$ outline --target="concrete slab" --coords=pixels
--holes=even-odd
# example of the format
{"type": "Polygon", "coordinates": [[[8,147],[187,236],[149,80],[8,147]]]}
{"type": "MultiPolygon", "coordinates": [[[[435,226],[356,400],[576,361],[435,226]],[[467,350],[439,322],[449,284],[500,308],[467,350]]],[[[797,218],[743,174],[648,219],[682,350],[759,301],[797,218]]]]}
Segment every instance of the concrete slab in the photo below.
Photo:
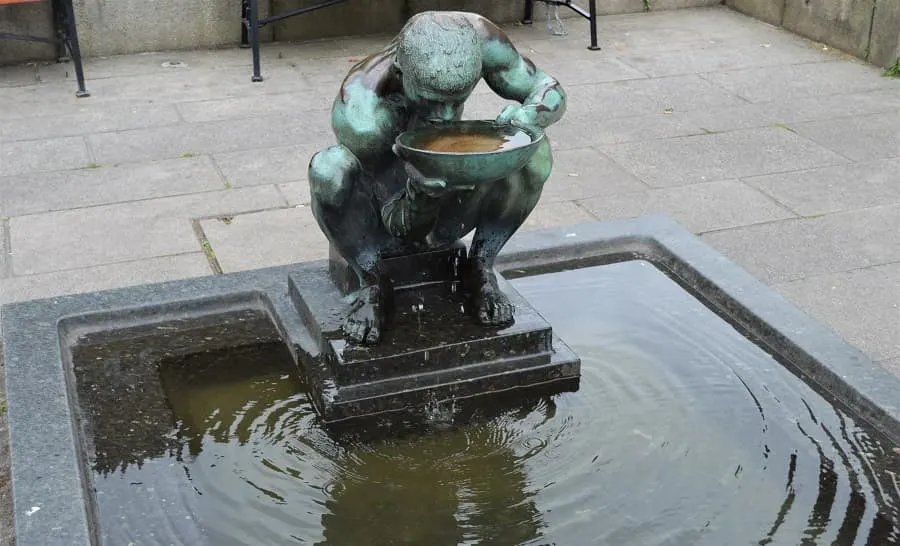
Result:
{"type": "Polygon", "coordinates": [[[884,360],[877,363],[882,366],[890,372],[897,376],[900,376],[900,357],[884,360]]]}
{"type": "Polygon", "coordinates": [[[811,277],[773,286],[777,291],[805,310],[814,318],[841,332],[846,339],[876,360],[900,357],[900,290],[892,289],[900,285],[900,264],[896,263],[868,268],[811,277]]]}
{"type": "Polygon", "coordinates": [[[875,3],[870,0],[785,0],[785,7],[782,24],[787,29],[814,40],[825,43],[861,58],[866,57],[875,3]]]}
{"type": "Polygon", "coordinates": [[[542,202],[536,206],[519,231],[525,231],[571,225],[579,223],[592,221],[596,219],[573,201],[542,202]]]}
{"type": "Polygon", "coordinates": [[[102,164],[135,162],[180,157],[186,154],[221,153],[252,149],[262,149],[300,143],[326,143],[334,139],[330,134],[312,134],[304,124],[305,117],[298,117],[280,115],[241,119],[240,130],[235,130],[234,122],[228,120],[199,124],[185,124],[147,129],[97,134],[87,137],[97,162],[102,164]]]}
{"type": "Polygon", "coordinates": [[[834,60],[823,62],[728,71],[705,74],[704,78],[751,102],[771,102],[794,98],[854,93],[880,89],[900,90],[900,82],[882,77],[881,72],[875,68],[861,63],[834,60]]]}
{"type": "Polygon", "coordinates": [[[302,181],[280,184],[278,184],[278,188],[282,195],[286,200],[289,206],[306,205],[310,204],[310,191],[308,181],[302,181]]]}
{"type": "Polygon", "coordinates": [[[313,154],[332,143],[324,141],[303,143],[304,144],[218,154],[213,156],[227,183],[235,187],[243,187],[264,184],[283,183],[306,179],[308,175],[308,166],[313,154]]]}
{"type": "Polygon", "coordinates": [[[310,91],[275,94],[269,94],[262,100],[258,97],[240,97],[202,101],[182,102],[177,104],[178,110],[185,121],[192,122],[216,121],[234,118],[248,118],[266,115],[283,114],[298,117],[304,113],[308,113],[302,119],[321,130],[329,128],[331,103],[326,97],[330,95],[332,102],[336,95],[340,83],[336,83],[331,93],[310,102],[310,91]]]}
{"type": "Polygon", "coordinates": [[[175,124],[181,120],[174,106],[165,104],[151,104],[99,105],[86,102],[79,108],[73,108],[74,112],[63,114],[29,116],[27,124],[18,119],[0,120],[0,142],[9,141],[43,139],[86,134],[175,124]]]}
{"type": "Polygon", "coordinates": [[[858,163],[743,179],[746,183],[762,191],[800,215],[809,216],[887,205],[900,204],[900,185],[897,174],[900,170],[900,159],[885,160],[858,163]]]}
{"type": "Polygon", "coordinates": [[[777,283],[795,280],[810,276],[852,270],[900,261],[900,239],[896,236],[900,228],[900,206],[895,205],[805,219],[791,220],[708,233],[701,237],[704,241],[741,264],[765,282],[777,283]]]}
{"type": "Polygon", "coordinates": [[[553,153],[554,169],[544,188],[541,198],[542,202],[575,200],[614,193],[639,191],[646,189],[646,185],[602,153],[591,148],[560,150],[553,153]]]}
{"type": "MultiPolygon", "coordinates": [[[[683,136],[696,135],[705,133],[699,124],[690,119],[683,113],[656,113],[650,115],[608,119],[599,123],[595,121],[582,121],[577,117],[566,117],[557,124],[548,128],[547,133],[555,150],[562,150],[592,146],[616,144],[626,142],[636,142],[683,136]]],[[[600,104],[597,108],[606,108],[600,104]]]]}
{"type": "Polygon", "coordinates": [[[667,111],[682,112],[719,106],[731,106],[741,104],[745,101],[696,75],[622,81],[609,83],[574,86],[567,86],[568,102],[567,117],[588,121],[657,114],[661,114],[667,111]]]}
{"type": "Polygon", "coordinates": [[[329,243],[318,227],[309,207],[294,207],[230,216],[226,222],[221,219],[208,219],[200,223],[222,269],[226,273],[328,258],[329,243]]]}
{"type": "Polygon", "coordinates": [[[613,194],[581,201],[578,203],[600,220],[626,219],[651,214],[666,213],[671,215],[681,224],[694,233],[698,233],[784,219],[794,217],[792,213],[759,192],[734,179],[672,188],[613,194]]]}
{"type": "Polygon", "coordinates": [[[177,255],[156,257],[127,262],[53,272],[41,274],[11,277],[3,280],[0,289],[0,303],[9,303],[56,296],[135,286],[150,283],[199,277],[213,274],[203,251],[177,255]]]}
{"type": "Polygon", "coordinates": [[[0,177],[84,167],[92,163],[84,138],[79,136],[40,140],[34,140],[4,143],[0,149],[0,177]]]}
{"type": "Polygon", "coordinates": [[[190,223],[191,218],[208,216],[237,214],[243,212],[284,206],[285,202],[274,186],[260,186],[124,203],[16,217],[10,219],[14,274],[23,275],[94,266],[199,251],[199,245],[190,223]]]}
{"type": "MultiPolygon", "coordinates": [[[[895,111],[864,116],[795,124],[790,126],[799,134],[849,158],[858,161],[886,158],[900,157],[900,109],[895,111]]],[[[900,86],[897,93],[900,95],[900,86]]]]}
{"type": "Polygon", "coordinates": [[[647,78],[648,73],[627,64],[615,56],[599,54],[596,51],[590,59],[573,59],[571,52],[555,50],[551,53],[537,53],[529,55],[532,60],[538,66],[551,75],[560,74],[566,75],[564,85],[568,86],[647,78]]]}
{"type": "Polygon", "coordinates": [[[687,54],[683,51],[653,51],[649,53],[641,53],[625,54],[620,57],[624,62],[649,75],[655,77],[712,72],[758,67],[787,65],[810,62],[818,62],[832,60],[830,56],[814,48],[800,44],[786,43],[761,43],[759,44],[715,44],[693,49],[687,54]]]}
{"type": "Polygon", "coordinates": [[[0,216],[17,216],[59,210],[71,209],[137,200],[219,190],[224,188],[222,179],[209,156],[201,156],[152,162],[128,164],[120,166],[101,166],[48,173],[38,173],[0,178],[0,216]]]}
{"type": "Polygon", "coordinates": [[[785,124],[792,125],[798,122],[843,118],[883,112],[895,112],[900,109],[900,93],[891,89],[878,90],[856,93],[796,98],[787,98],[773,102],[747,104],[730,107],[720,107],[691,111],[684,115],[686,125],[695,124],[709,131],[720,131],[785,124]]]}
{"type": "Polygon", "coordinates": [[[650,186],[659,187],[673,186],[802,169],[846,163],[846,159],[785,129],[773,127],[729,132],[599,147],[605,153],[650,186]]]}

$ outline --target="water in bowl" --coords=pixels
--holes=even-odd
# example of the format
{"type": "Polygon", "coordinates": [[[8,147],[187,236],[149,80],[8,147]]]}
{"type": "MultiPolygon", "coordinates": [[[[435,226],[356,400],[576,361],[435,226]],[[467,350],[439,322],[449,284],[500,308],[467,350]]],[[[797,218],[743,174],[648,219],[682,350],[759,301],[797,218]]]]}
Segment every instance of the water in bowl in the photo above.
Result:
{"type": "MultiPolygon", "coordinates": [[[[513,545],[582,544],[657,546],[786,545],[886,546],[900,543],[900,449],[842,406],[826,399],[646,261],[629,262],[517,279],[513,282],[582,358],[583,376],[580,391],[526,402],[466,426],[442,426],[401,437],[338,443],[318,425],[291,358],[280,344],[177,359],[161,366],[161,386],[172,412],[164,431],[170,449],[93,477],[102,520],[117,522],[101,530],[105,544],[182,544],[223,546],[309,544],[513,545]]],[[[129,426],[151,428],[153,423],[134,418],[129,426]]]]}
{"type": "Polygon", "coordinates": [[[506,133],[494,132],[486,132],[460,131],[451,129],[428,135],[415,144],[417,148],[434,152],[447,153],[487,153],[522,147],[531,143],[531,138],[526,131],[518,131],[506,133]]]}

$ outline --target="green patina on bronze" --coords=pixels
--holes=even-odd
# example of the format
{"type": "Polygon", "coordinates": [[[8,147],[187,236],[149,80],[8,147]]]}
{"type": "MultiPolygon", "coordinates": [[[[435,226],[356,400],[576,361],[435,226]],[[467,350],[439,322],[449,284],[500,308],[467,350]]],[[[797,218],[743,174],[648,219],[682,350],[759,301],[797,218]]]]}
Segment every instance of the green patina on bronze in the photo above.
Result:
{"type": "Polygon", "coordinates": [[[312,208],[321,230],[357,275],[361,286],[343,324],[345,333],[353,341],[371,344],[379,342],[394,290],[382,262],[383,258],[448,247],[470,232],[475,231],[463,275],[465,293],[469,296],[476,319],[484,325],[502,325],[513,321],[513,306],[498,287],[493,269],[495,257],[536,206],[552,167],[551,148],[542,131],[564,115],[567,97],[559,83],[518,52],[507,36],[495,25],[477,14],[461,12],[425,12],[412,17],[388,47],[354,65],[344,80],[332,110],[332,125],[338,143],[313,155],[309,167],[312,208]],[[409,149],[401,135],[432,126],[450,126],[461,120],[465,103],[481,79],[500,97],[520,103],[506,107],[493,122],[500,126],[527,130],[533,142],[524,149],[477,154],[447,154],[435,158],[409,149]]]}

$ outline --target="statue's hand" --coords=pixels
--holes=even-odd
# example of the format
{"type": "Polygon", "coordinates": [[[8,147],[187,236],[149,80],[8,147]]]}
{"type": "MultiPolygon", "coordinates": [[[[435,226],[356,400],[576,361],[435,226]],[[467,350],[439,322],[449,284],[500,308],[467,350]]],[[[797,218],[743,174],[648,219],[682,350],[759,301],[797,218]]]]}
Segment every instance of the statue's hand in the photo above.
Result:
{"type": "Polygon", "coordinates": [[[536,126],[537,110],[534,106],[509,105],[501,112],[496,121],[502,124],[513,124],[529,126],[536,126]]]}

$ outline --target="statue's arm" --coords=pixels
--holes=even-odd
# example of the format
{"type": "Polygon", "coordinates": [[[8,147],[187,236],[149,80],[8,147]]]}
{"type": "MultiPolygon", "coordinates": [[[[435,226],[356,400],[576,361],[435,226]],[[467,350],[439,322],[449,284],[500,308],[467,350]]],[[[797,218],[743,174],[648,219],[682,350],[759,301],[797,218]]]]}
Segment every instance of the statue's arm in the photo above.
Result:
{"type": "Polygon", "coordinates": [[[359,82],[348,82],[335,101],[332,110],[332,127],[339,143],[350,151],[354,155],[364,168],[373,166],[387,155],[392,153],[391,148],[399,130],[400,119],[396,109],[390,102],[359,82]]]}
{"type": "MultiPolygon", "coordinates": [[[[493,91],[503,98],[521,103],[524,109],[534,109],[534,124],[545,128],[562,118],[566,109],[566,94],[558,81],[535,66],[533,62],[520,54],[502,31],[495,27],[488,30],[484,47],[483,68],[485,81],[493,91]]],[[[485,21],[484,24],[493,27],[491,23],[485,21]]]]}

